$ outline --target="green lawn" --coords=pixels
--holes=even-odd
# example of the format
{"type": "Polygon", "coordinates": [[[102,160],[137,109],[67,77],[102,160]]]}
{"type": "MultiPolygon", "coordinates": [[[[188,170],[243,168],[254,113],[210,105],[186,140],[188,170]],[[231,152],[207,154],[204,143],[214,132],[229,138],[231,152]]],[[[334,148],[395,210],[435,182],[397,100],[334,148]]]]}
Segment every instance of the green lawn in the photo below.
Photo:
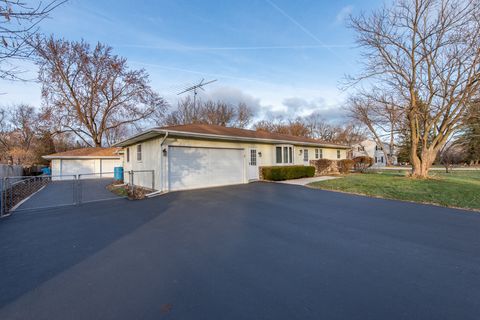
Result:
{"type": "Polygon", "coordinates": [[[458,171],[447,174],[443,172],[431,172],[431,179],[425,180],[419,180],[407,178],[404,172],[387,172],[359,174],[350,174],[339,179],[317,182],[310,184],[309,186],[322,189],[339,191],[373,196],[385,198],[437,204],[442,206],[466,208],[480,210],[480,171],[458,171]]]}

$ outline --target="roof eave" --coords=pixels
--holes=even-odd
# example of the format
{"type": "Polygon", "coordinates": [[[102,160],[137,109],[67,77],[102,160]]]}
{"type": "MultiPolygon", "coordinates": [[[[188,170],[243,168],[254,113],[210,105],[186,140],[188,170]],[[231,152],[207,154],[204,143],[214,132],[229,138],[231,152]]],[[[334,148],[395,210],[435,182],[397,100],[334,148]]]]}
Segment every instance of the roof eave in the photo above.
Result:
{"type": "Polygon", "coordinates": [[[47,156],[42,156],[42,158],[47,160],[58,159],[119,159],[123,156],[120,155],[116,156],[77,156],[73,155],[65,156],[45,155],[47,156]]]}

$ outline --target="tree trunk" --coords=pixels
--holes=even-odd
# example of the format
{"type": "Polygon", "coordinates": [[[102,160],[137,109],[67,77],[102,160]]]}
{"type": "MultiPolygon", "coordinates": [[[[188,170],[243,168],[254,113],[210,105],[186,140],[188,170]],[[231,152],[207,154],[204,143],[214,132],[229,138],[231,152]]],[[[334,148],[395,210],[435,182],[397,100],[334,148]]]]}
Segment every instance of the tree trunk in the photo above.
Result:
{"type": "MultiPolygon", "coordinates": [[[[437,155],[437,150],[433,149],[428,149],[422,148],[421,157],[418,157],[415,149],[415,154],[412,154],[411,159],[412,157],[412,177],[422,179],[428,178],[428,174],[431,167],[435,159],[436,153],[437,155]]],[[[410,151],[413,152],[413,150],[410,151]]]]}

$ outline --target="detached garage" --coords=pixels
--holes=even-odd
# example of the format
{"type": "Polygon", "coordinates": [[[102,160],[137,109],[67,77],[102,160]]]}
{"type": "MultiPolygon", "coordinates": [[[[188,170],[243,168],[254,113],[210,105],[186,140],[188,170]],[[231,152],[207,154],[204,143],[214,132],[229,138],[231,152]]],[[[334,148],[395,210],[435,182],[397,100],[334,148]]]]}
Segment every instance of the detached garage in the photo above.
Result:
{"type": "Polygon", "coordinates": [[[82,178],[88,178],[113,177],[114,167],[122,166],[122,159],[119,148],[81,148],[44,156],[43,158],[51,161],[51,169],[52,179],[57,180],[72,179],[76,176],[81,175],[86,175],[82,178]]]}

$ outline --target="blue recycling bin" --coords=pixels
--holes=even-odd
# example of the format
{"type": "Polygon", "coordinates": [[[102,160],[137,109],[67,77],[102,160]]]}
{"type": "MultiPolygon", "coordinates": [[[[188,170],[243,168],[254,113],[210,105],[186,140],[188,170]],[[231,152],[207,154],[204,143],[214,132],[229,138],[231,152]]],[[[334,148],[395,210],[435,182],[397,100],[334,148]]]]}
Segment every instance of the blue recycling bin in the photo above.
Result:
{"type": "Polygon", "coordinates": [[[114,167],[114,179],[118,181],[123,181],[123,176],[124,172],[123,167],[114,167]]]}
{"type": "Polygon", "coordinates": [[[41,169],[43,175],[51,175],[51,168],[49,167],[45,167],[41,169]]]}

